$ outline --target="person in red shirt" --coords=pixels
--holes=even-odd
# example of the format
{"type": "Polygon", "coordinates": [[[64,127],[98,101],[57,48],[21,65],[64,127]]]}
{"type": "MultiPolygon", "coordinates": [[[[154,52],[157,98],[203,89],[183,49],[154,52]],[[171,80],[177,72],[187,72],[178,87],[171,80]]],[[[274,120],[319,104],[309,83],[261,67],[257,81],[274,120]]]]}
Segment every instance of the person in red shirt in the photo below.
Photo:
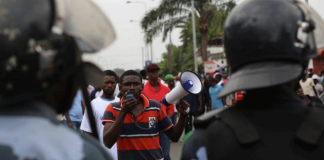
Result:
{"type": "MultiPolygon", "coordinates": [[[[174,105],[171,105],[167,107],[165,106],[161,103],[166,94],[170,92],[170,89],[164,85],[158,80],[159,78],[159,72],[160,68],[157,64],[151,63],[147,68],[147,70],[148,82],[146,83],[142,92],[144,94],[150,99],[151,99],[155,100],[161,104],[163,110],[165,110],[169,119],[173,116],[174,112],[174,105]]],[[[161,132],[160,135],[160,144],[162,148],[164,159],[167,160],[171,159],[170,156],[170,140],[165,134],[161,132]]]]}

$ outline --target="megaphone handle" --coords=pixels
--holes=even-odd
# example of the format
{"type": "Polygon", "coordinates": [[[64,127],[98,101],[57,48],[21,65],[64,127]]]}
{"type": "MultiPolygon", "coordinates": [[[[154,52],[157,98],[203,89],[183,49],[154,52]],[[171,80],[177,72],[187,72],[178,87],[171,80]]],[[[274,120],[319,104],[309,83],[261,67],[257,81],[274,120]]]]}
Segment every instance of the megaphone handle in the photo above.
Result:
{"type": "MultiPolygon", "coordinates": [[[[182,98],[181,98],[178,103],[177,105],[180,105],[181,101],[183,101],[189,105],[186,109],[187,110],[184,110],[188,115],[190,111],[190,105],[187,103],[189,102],[187,102],[182,98]]],[[[178,107],[179,106],[175,107],[178,108],[178,107]]],[[[179,107],[180,109],[180,106],[179,107]]]]}

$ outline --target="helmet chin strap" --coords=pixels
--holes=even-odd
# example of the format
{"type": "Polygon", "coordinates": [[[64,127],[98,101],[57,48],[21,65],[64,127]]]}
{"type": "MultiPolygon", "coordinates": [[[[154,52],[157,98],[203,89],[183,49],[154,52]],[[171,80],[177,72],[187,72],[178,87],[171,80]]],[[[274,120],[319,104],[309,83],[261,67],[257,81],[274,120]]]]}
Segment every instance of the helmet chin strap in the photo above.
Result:
{"type": "Polygon", "coordinates": [[[86,106],[85,106],[87,110],[88,116],[88,118],[90,122],[90,126],[92,131],[92,135],[97,139],[99,140],[99,138],[96,125],[94,116],[92,108],[90,101],[90,99],[87,88],[88,86],[88,84],[86,80],[84,68],[83,64],[82,63],[79,69],[78,78],[78,79],[82,93],[84,101],[86,106]]]}

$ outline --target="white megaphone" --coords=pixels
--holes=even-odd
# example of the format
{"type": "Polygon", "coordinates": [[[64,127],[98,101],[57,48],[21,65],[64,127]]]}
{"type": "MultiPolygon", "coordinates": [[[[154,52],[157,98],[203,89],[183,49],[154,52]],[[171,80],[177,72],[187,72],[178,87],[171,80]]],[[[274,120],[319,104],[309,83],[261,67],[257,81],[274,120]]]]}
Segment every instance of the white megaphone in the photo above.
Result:
{"type": "MultiPolygon", "coordinates": [[[[202,89],[202,85],[201,81],[198,76],[198,75],[190,71],[185,71],[181,74],[180,79],[180,84],[182,85],[177,85],[173,90],[166,95],[162,101],[162,102],[165,106],[169,106],[174,102],[177,100],[182,98],[188,94],[198,94],[200,93],[202,89]]],[[[190,109],[189,110],[189,106],[186,111],[188,113],[190,109]]]]}

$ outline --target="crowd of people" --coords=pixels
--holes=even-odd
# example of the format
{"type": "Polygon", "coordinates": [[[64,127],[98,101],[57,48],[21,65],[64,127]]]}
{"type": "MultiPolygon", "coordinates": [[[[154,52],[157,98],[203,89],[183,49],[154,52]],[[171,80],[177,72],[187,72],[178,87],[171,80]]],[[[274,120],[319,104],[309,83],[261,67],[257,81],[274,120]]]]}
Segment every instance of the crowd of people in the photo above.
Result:
{"type": "MultiPolygon", "coordinates": [[[[182,134],[187,118],[192,113],[189,114],[184,111],[190,105],[184,100],[180,100],[169,106],[164,106],[161,102],[165,95],[169,93],[171,89],[175,86],[175,77],[170,74],[165,77],[166,84],[159,76],[160,67],[156,64],[150,64],[147,68],[139,73],[130,69],[119,76],[114,72],[110,70],[103,71],[104,77],[101,89],[91,89],[92,87],[88,86],[89,96],[96,95],[91,104],[99,136],[99,140],[102,145],[114,159],[134,159],[131,157],[138,157],[135,159],[171,159],[170,154],[170,145],[171,141],[177,142],[182,134]],[[126,96],[130,94],[133,96],[129,99],[126,96]],[[148,76],[143,78],[143,73],[148,76]],[[179,118],[176,117],[179,112],[179,118]],[[119,90],[116,86],[120,86],[119,90]]],[[[65,113],[63,122],[69,127],[85,135],[93,135],[88,117],[87,109],[83,107],[84,103],[80,90],[74,99],[73,105],[69,111],[65,113]]],[[[186,130],[189,127],[186,124],[186,130]]]]}
{"type": "MultiPolygon", "coordinates": [[[[194,119],[208,112],[222,108],[232,106],[243,99],[244,95],[244,91],[238,91],[221,98],[217,98],[220,92],[230,78],[227,73],[223,68],[218,69],[213,73],[201,78],[202,86],[202,91],[198,94],[188,94],[180,100],[186,102],[190,108],[190,112],[186,114],[186,119],[183,115],[182,118],[176,107],[177,101],[170,106],[166,106],[161,103],[163,98],[173,89],[180,84],[179,75],[173,76],[172,74],[168,74],[163,77],[159,73],[160,69],[158,65],[154,63],[149,65],[146,69],[139,72],[129,70],[121,75],[117,75],[114,71],[108,70],[103,72],[105,77],[101,87],[94,88],[89,84],[88,91],[92,106],[101,145],[116,159],[123,157],[122,159],[130,159],[130,156],[142,157],[140,155],[145,155],[144,159],[153,155],[163,156],[166,160],[171,159],[170,153],[171,141],[178,141],[178,139],[170,140],[169,135],[164,131],[173,125],[176,125],[180,119],[180,123],[184,121],[184,142],[191,135],[194,127],[193,123],[194,119]],[[155,119],[151,121],[147,118],[139,117],[143,108],[138,109],[137,114],[129,111],[123,111],[132,114],[122,116],[125,118],[118,121],[119,125],[123,123],[135,123],[129,126],[117,126],[110,130],[116,121],[117,117],[122,110],[122,104],[125,99],[125,94],[129,94],[130,90],[128,85],[139,85],[137,90],[131,91],[137,101],[142,99],[143,104],[147,100],[154,100],[158,102],[164,112],[158,113],[158,115],[165,114],[165,119],[155,119]],[[144,140],[140,143],[152,143],[156,144],[150,149],[140,146],[134,145],[132,141],[129,141],[132,136],[141,136],[147,128],[137,127],[137,119],[140,124],[146,126],[142,123],[147,123],[149,129],[157,123],[167,127],[153,131],[147,131],[154,136],[143,136],[147,139],[159,136],[158,143],[155,139],[149,140],[144,140]],[[139,82],[130,82],[126,85],[128,89],[122,90],[124,78],[129,76],[141,78],[139,82]],[[146,150],[147,153],[125,154],[125,150],[146,150]],[[150,151],[152,148],[157,149],[161,146],[162,154],[155,151],[150,151]],[[123,145],[127,145],[128,149],[121,147],[117,148],[116,144],[123,145]],[[112,143],[109,137],[114,137],[112,143]],[[127,137],[127,141],[121,139],[127,137]],[[112,134],[116,132],[119,133],[118,135],[112,134]],[[104,141],[108,141],[106,146],[104,141]],[[143,131],[135,131],[139,129],[143,131]],[[166,119],[169,120],[166,124],[166,119]]],[[[79,90],[69,111],[65,113],[63,122],[69,127],[83,134],[91,135],[91,129],[86,110],[83,100],[80,90],[79,90]]],[[[159,106],[153,103],[154,106],[144,106],[144,110],[151,110],[159,106]]]]}
{"type": "Polygon", "coordinates": [[[221,69],[212,74],[205,75],[202,79],[202,90],[198,95],[189,94],[167,106],[162,103],[164,97],[181,84],[178,80],[179,76],[168,74],[163,77],[159,75],[160,69],[157,64],[151,64],[141,71],[127,70],[119,76],[111,70],[102,71],[91,63],[82,61],[81,54],[88,52],[97,52],[109,46],[116,37],[110,21],[92,1],[84,0],[71,1],[41,0],[26,1],[0,0],[0,7],[0,128],[0,159],[97,160],[145,160],[170,159],[170,142],[178,142],[185,131],[181,160],[204,159],[216,160],[221,159],[324,159],[324,106],[321,100],[323,96],[323,71],[317,74],[307,68],[309,60],[316,57],[318,48],[324,48],[323,33],[324,23],[317,13],[306,4],[300,1],[276,0],[269,1],[253,0],[245,1],[233,9],[226,20],[223,31],[225,52],[230,71],[221,69]]]}
{"type": "MultiPolygon", "coordinates": [[[[178,141],[184,126],[184,142],[192,135],[194,118],[198,117],[208,112],[225,107],[234,106],[237,102],[242,101],[245,95],[245,91],[238,91],[218,99],[218,95],[231,77],[227,75],[227,73],[224,69],[218,70],[211,74],[207,74],[201,80],[203,85],[202,90],[198,95],[190,94],[186,95],[181,101],[185,101],[190,108],[190,112],[182,115],[178,118],[178,111],[176,107],[177,101],[173,104],[169,106],[165,106],[161,103],[163,98],[173,89],[180,84],[178,75],[167,74],[165,77],[160,77],[159,71],[160,69],[157,64],[151,64],[144,70],[142,70],[138,73],[131,70],[127,71],[120,76],[110,70],[103,71],[105,77],[101,87],[95,88],[88,85],[89,95],[97,95],[91,101],[100,143],[114,159],[129,159],[133,156],[143,159],[152,159],[157,158],[151,155],[156,155],[160,158],[171,159],[170,153],[171,141],[178,141]],[[137,107],[126,110],[122,104],[130,101],[124,98],[129,93],[133,94],[136,100],[143,102],[142,106],[138,108],[136,112],[133,112],[137,107]],[[180,123],[177,133],[165,132],[177,124],[178,119],[180,123]],[[142,153],[137,153],[127,152],[127,150],[146,150],[142,153]],[[157,124],[162,125],[164,128],[155,128],[157,124]],[[146,132],[150,135],[143,136],[139,136],[146,132]],[[145,146],[146,142],[152,144],[152,146],[145,146]],[[140,116],[143,113],[151,115],[152,117],[146,115],[140,116]],[[118,118],[121,111],[124,115],[118,118]],[[124,82],[130,75],[129,81],[124,82]],[[134,90],[130,89],[130,85],[134,87],[134,90]],[[173,134],[177,135],[175,140],[173,134]],[[153,127],[155,130],[148,130],[153,127]],[[138,136],[144,139],[139,140],[138,136]],[[114,127],[112,125],[118,121],[114,127]],[[134,138],[138,141],[132,140],[130,139],[134,138]],[[132,113],[128,115],[124,113],[132,113]],[[154,138],[158,135],[158,139],[154,138]],[[140,145],[134,143],[142,143],[140,145]],[[115,146],[119,143],[119,147],[115,146]]],[[[69,127],[83,134],[90,135],[92,134],[87,111],[84,106],[83,98],[80,89],[76,95],[71,109],[65,113],[63,122],[69,127]]],[[[309,106],[313,103],[323,104],[318,97],[323,93],[322,83],[324,70],[320,75],[313,74],[310,68],[305,78],[300,80],[296,94],[302,101],[305,105],[309,106]]]]}
{"type": "MultiPolygon", "coordinates": [[[[180,84],[178,75],[174,76],[172,74],[168,74],[164,77],[159,74],[160,69],[158,65],[153,63],[148,66],[145,70],[142,70],[138,73],[131,70],[127,71],[121,75],[117,75],[114,71],[109,70],[103,71],[104,77],[101,87],[94,88],[89,84],[88,91],[100,141],[101,145],[112,155],[114,159],[128,159],[132,156],[140,157],[141,155],[145,155],[142,159],[146,158],[151,159],[150,155],[158,155],[158,159],[162,157],[167,160],[171,159],[170,153],[171,141],[178,141],[184,126],[184,134],[191,134],[193,130],[193,124],[194,118],[202,115],[206,112],[228,106],[234,105],[237,100],[232,96],[228,96],[224,98],[217,98],[218,94],[227,81],[227,74],[223,69],[222,73],[218,71],[212,75],[207,74],[206,77],[201,79],[203,85],[202,90],[198,95],[189,94],[184,97],[180,101],[187,104],[190,108],[190,112],[185,114],[186,116],[181,115],[176,106],[178,101],[168,107],[161,103],[163,98],[173,89],[180,84]],[[130,93],[134,95],[135,99],[144,103],[137,108],[133,108],[124,111],[123,103],[129,101],[124,97],[130,93]],[[140,143],[151,143],[155,146],[148,146],[136,145],[130,139],[133,135],[138,140],[138,136],[144,139],[140,143]],[[125,150],[147,150],[142,153],[128,154],[125,150]],[[174,126],[178,126],[177,133],[173,133],[169,130],[174,126]],[[156,128],[153,130],[148,130],[153,127],[155,123],[160,125],[164,128],[156,128]],[[132,78],[130,82],[124,82],[128,76],[132,78]],[[121,111],[124,115],[121,119],[117,118],[121,111]],[[144,136],[145,130],[151,136],[144,136]],[[152,100],[159,103],[158,105],[148,100],[152,100]],[[162,154],[158,152],[161,145],[162,154]],[[153,117],[146,116],[142,117],[144,113],[153,117]],[[134,90],[130,89],[130,86],[134,86],[134,90]],[[147,113],[142,110],[153,112],[147,113]],[[119,125],[112,126],[117,122],[119,125]],[[139,123],[143,128],[137,126],[139,123]],[[123,122],[129,125],[122,125],[123,122]],[[117,143],[121,147],[116,147],[117,143]],[[140,80],[137,84],[136,79],[140,80]],[[156,138],[158,134],[158,143],[156,138]],[[134,109],[138,110],[135,113],[134,109]],[[124,145],[127,145],[126,149],[124,145]]],[[[80,90],[78,90],[70,110],[63,115],[63,123],[82,134],[89,135],[93,135],[87,114],[87,110],[84,106],[83,96],[80,90]]]]}

